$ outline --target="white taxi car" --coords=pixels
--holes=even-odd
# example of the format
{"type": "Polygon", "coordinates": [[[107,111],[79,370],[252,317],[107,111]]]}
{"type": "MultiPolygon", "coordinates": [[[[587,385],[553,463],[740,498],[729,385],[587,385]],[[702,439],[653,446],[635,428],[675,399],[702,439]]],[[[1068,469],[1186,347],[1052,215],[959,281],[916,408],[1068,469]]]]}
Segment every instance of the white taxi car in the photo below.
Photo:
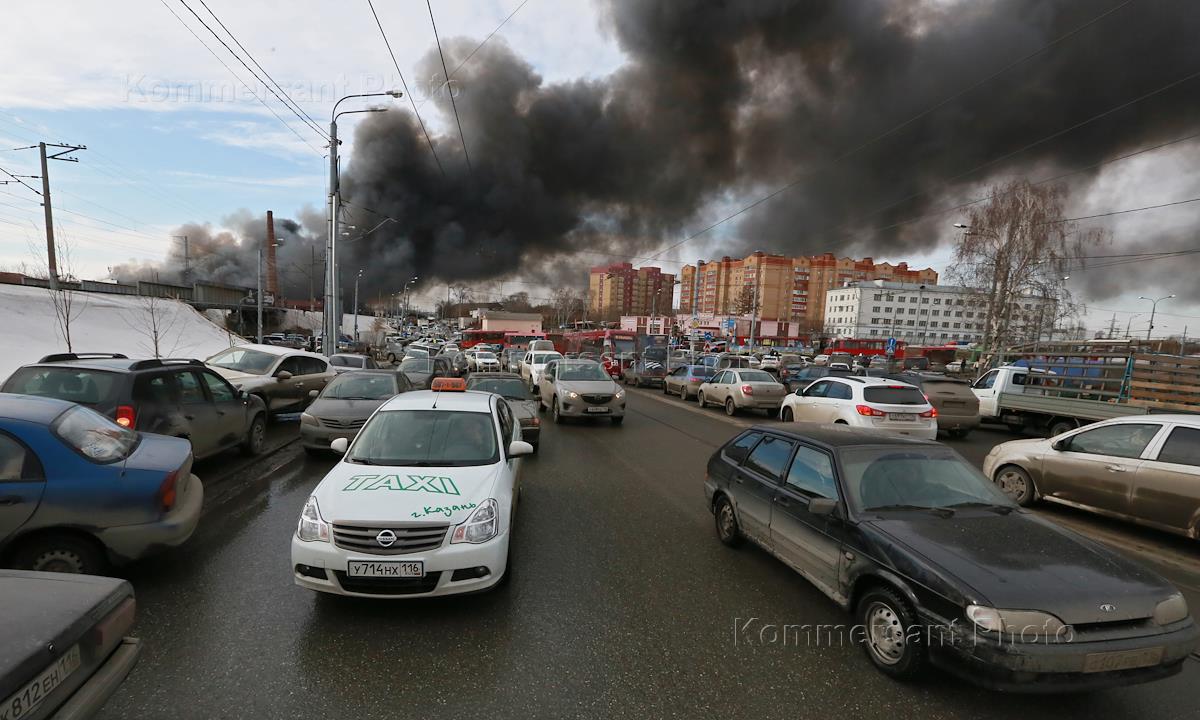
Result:
{"type": "Polygon", "coordinates": [[[496,394],[466,390],[462,378],[438,378],[430,391],[405,392],[384,403],[370,418],[352,442],[336,439],[330,448],[345,455],[315,489],[303,508],[290,550],[295,584],[314,590],[343,595],[391,598],[440,596],[482,590],[496,585],[507,572],[511,530],[520,489],[520,457],[534,452],[532,446],[521,440],[521,428],[507,402],[496,394]]]}

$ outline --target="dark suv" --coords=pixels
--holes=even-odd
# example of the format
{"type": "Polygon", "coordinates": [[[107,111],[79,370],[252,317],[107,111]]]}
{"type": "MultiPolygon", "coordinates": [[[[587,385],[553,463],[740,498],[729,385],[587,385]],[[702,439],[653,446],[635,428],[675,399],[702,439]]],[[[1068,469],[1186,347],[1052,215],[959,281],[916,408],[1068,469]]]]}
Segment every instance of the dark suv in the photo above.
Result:
{"type": "Polygon", "coordinates": [[[121,354],[85,354],[66,353],[46,356],[37,363],[21,367],[5,381],[0,392],[58,398],[87,406],[115,420],[119,425],[141,431],[190,439],[195,459],[206,457],[237,446],[247,455],[261,454],[265,438],[266,408],[261,399],[236,389],[222,377],[196,359],[160,359],[132,360],[121,354]]]}

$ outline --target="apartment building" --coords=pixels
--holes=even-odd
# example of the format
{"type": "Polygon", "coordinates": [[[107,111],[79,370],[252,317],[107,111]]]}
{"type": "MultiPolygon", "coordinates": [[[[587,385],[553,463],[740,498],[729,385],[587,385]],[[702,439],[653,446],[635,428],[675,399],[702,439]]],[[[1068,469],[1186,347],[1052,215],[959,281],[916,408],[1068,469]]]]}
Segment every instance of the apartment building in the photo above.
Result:
{"type": "Polygon", "coordinates": [[[751,314],[760,319],[787,321],[818,330],[824,324],[826,291],[857,281],[879,280],[936,285],[938,273],[929,267],[922,270],[910,269],[907,263],[875,263],[872,258],[838,258],[832,253],[810,256],[791,257],[757,252],[743,259],[726,258],[683,268],[681,272],[681,314],[693,314],[692,300],[696,297],[695,314],[702,315],[751,314]]]}
{"type": "Polygon", "coordinates": [[[631,263],[616,263],[610,265],[594,267],[590,269],[588,308],[593,317],[615,319],[623,315],[646,315],[667,313],[672,310],[675,275],[663,272],[657,267],[634,268],[631,263]]]}
{"type": "MultiPolygon", "coordinates": [[[[977,343],[984,341],[988,308],[984,292],[970,288],[874,280],[827,291],[825,299],[825,333],[838,337],[875,338],[895,337],[908,343],[937,345],[962,341],[977,343]]],[[[1056,313],[1056,303],[1052,298],[1020,296],[1013,299],[1005,311],[1009,313],[1010,337],[1015,340],[1046,338],[1051,335],[1056,313]]]]}

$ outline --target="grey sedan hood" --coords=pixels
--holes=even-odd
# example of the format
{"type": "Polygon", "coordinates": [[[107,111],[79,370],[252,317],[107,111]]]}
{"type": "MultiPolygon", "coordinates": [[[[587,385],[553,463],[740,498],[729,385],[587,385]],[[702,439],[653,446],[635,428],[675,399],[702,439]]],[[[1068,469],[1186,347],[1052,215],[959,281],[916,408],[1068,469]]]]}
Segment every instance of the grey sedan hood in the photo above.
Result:
{"type": "Polygon", "coordinates": [[[366,419],[388,399],[376,400],[359,400],[328,398],[318,398],[307,408],[306,412],[311,415],[322,418],[359,418],[366,419]]]}

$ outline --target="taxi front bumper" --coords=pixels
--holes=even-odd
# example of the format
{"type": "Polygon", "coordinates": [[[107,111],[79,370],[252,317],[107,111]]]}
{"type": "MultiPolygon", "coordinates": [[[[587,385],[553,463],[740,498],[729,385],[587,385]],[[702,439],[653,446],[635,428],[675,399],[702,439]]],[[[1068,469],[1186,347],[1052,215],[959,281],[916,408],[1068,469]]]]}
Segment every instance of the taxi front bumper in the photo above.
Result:
{"type": "Polygon", "coordinates": [[[484,543],[445,544],[433,550],[400,555],[378,555],[342,549],[329,542],[302,541],[293,533],[291,548],[291,564],[295,584],[315,591],[348,596],[388,599],[399,599],[442,596],[482,591],[495,586],[507,571],[509,536],[507,531],[484,543]],[[401,580],[373,578],[350,578],[347,574],[350,560],[376,561],[423,562],[425,577],[401,580]],[[486,568],[487,573],[477,577],[479,568],[486,568]]]}

